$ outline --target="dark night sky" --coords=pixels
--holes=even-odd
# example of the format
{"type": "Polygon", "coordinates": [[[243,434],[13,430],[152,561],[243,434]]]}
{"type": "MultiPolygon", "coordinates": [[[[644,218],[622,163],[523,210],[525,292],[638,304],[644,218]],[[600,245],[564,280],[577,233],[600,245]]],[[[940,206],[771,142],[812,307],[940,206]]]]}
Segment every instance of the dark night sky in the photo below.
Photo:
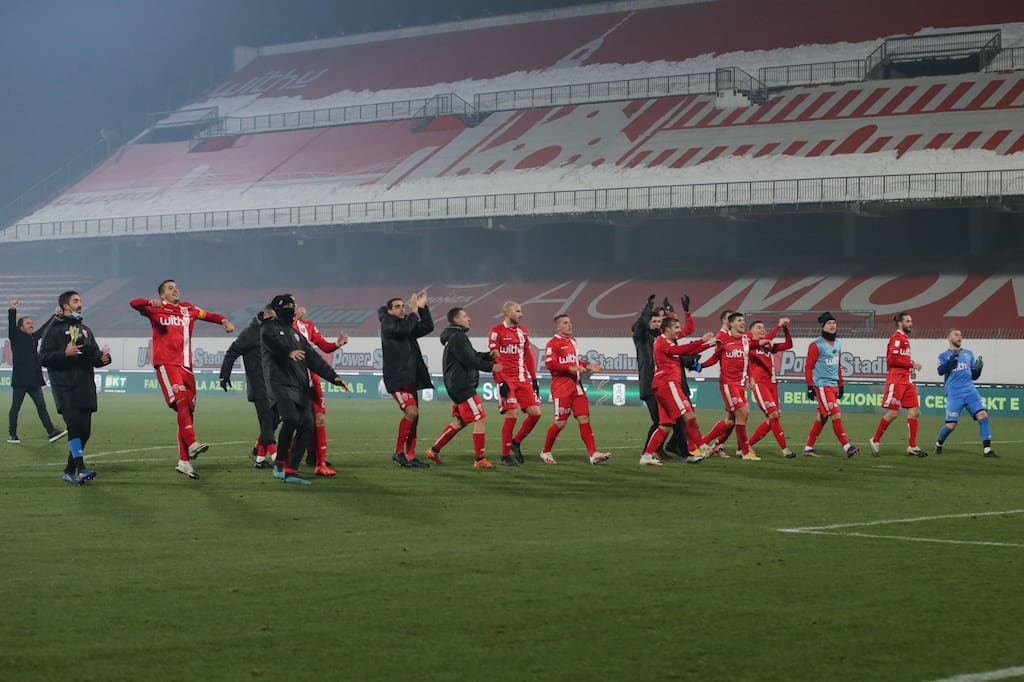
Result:
{"type": "Polygon", "coordinates": [[[362,2],[339,0],[1,0],[0,5],[0,177],[0,207],[100,138],[100,129],[134,132],[141,128],[146,113],[180,105],[188,92],[199,92],[229,71],[231,48],[235,45],[263,45],[408,26],[570,5],[594,4],[585,0],[419,0],[362,2]]]}

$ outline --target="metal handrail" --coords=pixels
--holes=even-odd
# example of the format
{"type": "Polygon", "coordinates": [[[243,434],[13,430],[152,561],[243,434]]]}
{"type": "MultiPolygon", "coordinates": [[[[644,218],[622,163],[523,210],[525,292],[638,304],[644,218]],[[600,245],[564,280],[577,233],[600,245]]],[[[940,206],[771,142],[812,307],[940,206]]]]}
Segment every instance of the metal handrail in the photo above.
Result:
{"type": "Polygon", "coordinates": [[[758,70],[758,78],[769,88],[779,88],[799,85],[822,84],[863,81],[865,77],[865,60],[861,59],[793,65],[763,67],[758,70]]]}
{"type": "Polygon", "coordinates": [[[964,56],[979,52],[993,54],[999,51],[1001,44],[1001,29],[984,30],[934,34],[919,36],[901,36],[888,38],[865,59],[865,73],[871,73],[882,64],[919,59],[923,56],[949,57],[964,56]]]}
{"type": "Polygon", "coordinates": [[[0,240],[7,241],[235,229],[329,225],[355,225],[388,222],[434,220],[523,215],[588,214],[622,211],[670,210],[703,210],[732,207],[819,205],[845,203],[977,198],[998,199],[1008,196],[1024,196],[1024,169],[954,172],[752,181],[491,194],[198,212],[15,224],[0,233],[0,240]]]}
{"type": "Polygon", "coordinates": [[[985,72],[1008,71],[1024,69],[1024,47],[1014,47],[1012,48],[1003,48],[985,68],[985,72]]]}

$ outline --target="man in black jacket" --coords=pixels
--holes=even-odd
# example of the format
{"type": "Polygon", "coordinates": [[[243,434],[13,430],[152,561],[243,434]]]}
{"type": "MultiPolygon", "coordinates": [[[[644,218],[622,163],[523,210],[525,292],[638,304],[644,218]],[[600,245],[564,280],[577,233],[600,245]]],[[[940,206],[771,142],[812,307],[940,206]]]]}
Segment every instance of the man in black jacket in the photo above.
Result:
{"type": "Polygon", "coordinates": [[[310,371],[349,391],[350,387],[292,326],[295,314],[295,300],[291,294],[282,294],[275,297],[271,305],[275,314],[262,320],[260,331],[261,353],[263,372],[267,393],[282,422],[279,438],[280,453],[275,463],[274,476],[290,483],[309,485],[309,481],[298,476],[298,469],[302,461],[313,426],[312,408],[310,401],[310,371]]]}
{"type": "Polygon", "coordinates": [[[434,327],[427,303],[426,289],[411,295],[408,311],[402,298],[392,298],[377,311],[381,324],[382,370],[385,386],[404,413],[399,425],[393,460],[402,467],[425,468],[431,466],[415,457],[416,430],[418,421],[418,406],[417,391],[434,387],[418,343],[419,338],[432,332],[434,327]]]}
{"type": "Polygon", "coordinates": [[[67,431],[55,428],[48,413],[41,389],[45,384],[38,354],[38,344],[54,318],[52,316],[36,331],[31,317],[16,318],[19,300],[12,300],[9,309],[9,336],[12,353],[12,376],[11,385],[13,390],[12,403],[9,414],[9,432],[8,443],[21,443],[17,433],[17,420],[25,395],[29,396],[35,404],[39,418],[47,433],[48,438],[51,443],[66,435],[67,431]]]}
{"type": "MultiPolygon", "coordinates": [[[[453,437],[469,423],[473,424],[473,445],[475,460],[474,469],[493,469],[494,465],[489,462],[485,456],[486,416],[481,400],[476,391],[479,384],[479,372],[501,371],[501,367],[493,361],[498,352],[482,353],[474,350],[467,335],[470,327],[471,319],[466,310],[455,306],[446,313],[450,325],[441,332],[440,341],[444,347],[443,358],[444,381],[447,392],[453,403],[451,423],[447,425],[434,443],[425,453],[426,457],[439,466],[442,462],[440,451],[453,437]]],[[[502,465],[519,466],[511,454],[501,458],[502,465]]]]}
{"type": "Polygon", "coordinates": [[[261,326],[264,319],[275,315],[273,306],[267,305],[262,312],[258,313],[230,346],[225,355],[220,371],[220,385],[226,393],[231,387],[231,371],[238,357],[242,357],[246,380],[247,400],[253,404],[257,414],[260,432],[254,448],[255,461],[254,469],[269,469],[276,458],[277,449],[275,434],[278,421],[277,411],[271,406],[263,373],[260,338],[261,326]]]}
{"type": "Polygon", "coordinates": [[[82,301],[77,291],[66,291],[59,296],[60,314],[55,316],[43,337],[40,349],[40,361],[48,370],[57,411],[63,416],[68,430],[69,456],[62,480],[81,485],[95,477],[96,473],[84,467],[84,449],[90,437],[92,414],[97,411],[96,387],[94,381],[94,368],[111,364],[109,350],[100,348],[91,330],[82,323],[82,301]]]}

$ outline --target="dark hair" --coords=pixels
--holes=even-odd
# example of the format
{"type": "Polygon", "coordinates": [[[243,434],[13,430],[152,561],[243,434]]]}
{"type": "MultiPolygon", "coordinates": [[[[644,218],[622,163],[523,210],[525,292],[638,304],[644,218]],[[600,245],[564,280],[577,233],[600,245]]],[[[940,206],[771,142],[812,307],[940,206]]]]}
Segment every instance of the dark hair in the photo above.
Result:
{"type": "Polygon", "coordinates": [[[395,297],[397,298],[392,298],[387,300],[386,307],[388,310],[392,309],[393,305],[395,301],[401,301],[405,300],[399,297],[395,297]]]}
{"type": "Polygon", "coordinates": [[[734,311],[727,309],[723,310],[720,314],[720,322],[724,321],[731,316],[734,312],[734,311]]]}
{"type": "Polygon", "coordinates": [[[670,327],[674,325],[679,324],[679,319],[675,317],[666,316],[661,323],[661,328],[662,332],[666,331],[670,327]]]}
{"type": "Polygon", "coordinates": [[[757,325],[758,324],[763,324],[765,323],[761,320],[754,320],[751,324],[750,326],[751,328],[757,325]]]}
{"type": "Polygon", "coordinates": [[[557,324],[560,319],[570,317],[569,315],[565,313],[561,313],[553,317],[553,322],[557,324]]]}
{"type": "Polygon", "coordinates": [[[447,316],[448,322],[451,324],[455,324],[455,319],[459,314],[464,309],[460,307],[453,307],[448,311],[447,316]]]}
{"type": "Polygon", "coordinates": [[[907,312],[898,312],[893,316],[893,320],[896,324],[902,321],[904,317],[911,315],[907,312]]]}
{"type": "Polygon", "coordinates": [[[268,304],[264,306],[263,311],[264,312],[275,312],[274,306],[272,304],[268,304]]]}
{"type": "Polygon", "coordinates": [[[738,311],[736,311],[731,313],[728,317],[728,323],[731,324],[736,318],[740,317],[744,317],[743,313],[738,311]]]}
{"type": "Polygon", "coordinates": [[[58,299],[58,304],[62,309],[69,304],[70,299],[74,296],[80,293],[76,291],[70,290],[61,293],[58,299]]]}
{"type": "Polygon", "coordinates": [[[30,318],[26,316],[17,319],[16,325],[19,330],[23,331],[23,325],[25,320],[30,318]]]}
{"type": "Polygon", "coordinates": [[[658,306],[652,310],[651,316],[663,316],[667,315],[666,308],[662,306],[658,306]]]}
{"type": "Polygon", "coordinates": [[[158,294],[162,295],[164,288],[167,283],[176,283],[176,280],[172,279],[164,279],[159,285],[157,290],[158,294]]]}

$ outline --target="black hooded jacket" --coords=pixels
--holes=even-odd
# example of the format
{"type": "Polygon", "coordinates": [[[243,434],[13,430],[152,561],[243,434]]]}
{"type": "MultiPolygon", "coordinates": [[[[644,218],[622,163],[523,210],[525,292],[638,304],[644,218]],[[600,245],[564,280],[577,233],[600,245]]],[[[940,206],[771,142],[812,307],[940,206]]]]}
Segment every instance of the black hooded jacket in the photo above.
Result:
{"type": "Polygon", "coordinates": [[[251,403],[269,399],[263,373],[260,335],[264,312],[260,312],[238,336],[226,352],[220,370],[220,380],[230,380],[232,369],[238,357],[242,358],[246,378],[247,398],[251,403]]]}
{"type": "Polygon", "coordinates": [[[261,323],[260,334],[262,367],[267,394],[272,405],[289,400],[299,405],[308,404],[310,400],[310,371],[332,382],[338,375],[298,331],[289,326],[285,326],[278,318],[264,318],[261,323]],[[288,355],[295,350],[305,351],[305,360],[293,360],[288,355]]]}
{"type": "Polygon", "coordinates": [[[104,366],[101,351],[91,330],[80,321],[68,316],[59,315],[54,317],[43,338],[39,353],[41,365],[47,367],[55,403],[59,413],[64,414],[66,410],[80,410],[94,412],[98,409],[94,377],[94,368],[104,366]],[[81,351],[81,355],[65,356],[65,349],[74,336],[81,351]]]}
{"type": "Polygon", "coordinates": [[[9,336],[12,354],[12,362],[13,366],[11,386],[15,388],[38,388],[45,385],[42,369],[37,348],[40,340],[54,319],[53,315],[40,327],[31,334],[26,333],[17,327],[17,317],[15,308],[9,308],[9,336]]]}
{"type": "Polygon", "coordinates": [[[470,343],[466,328],[453,324],[443,329],[440,335],[440,341],[444,347],[443,360],[444,383],[448,394],[453,402],[460,403],[468,399],[475,393],[479,383],[479,371],[491,372],[494,362],[489,353],[476,352],[470,343]]]}
{"type": "MultiPolygon", "coordinates": [[[[635,346],[638,368],[639,395],[642,400],[655,395],[651,385],[655,369],[653,355],[653,344],[656,338],[661,334],[660,330],[650,330],[649,325],[653,312],[653,301],[646,304],[637,320],[632,326],[632,338],[635,346]]],[[[681,388],[688,399],[690,395],[686,371],[696,369],[696,363],[700,360],[700,355],[684,355],[679,358],[682,369],[681,376],[681,388]]],[[[670,306],[666,306],[666,313],[674,312],[670,306]]]]}
{"type": "Polygon", "coordinates": [[[377,312],[381,323],[381,343],[383,359],[382,369],[384,382],[388,392],[393,393],[414,385],[416,390],[434,388],[417,340],[433,331],[434,326],[428,307],[423,307],[416,313],[408,313],[404,319],[388,314],[386,306],[381,306],[377,312]]]}

